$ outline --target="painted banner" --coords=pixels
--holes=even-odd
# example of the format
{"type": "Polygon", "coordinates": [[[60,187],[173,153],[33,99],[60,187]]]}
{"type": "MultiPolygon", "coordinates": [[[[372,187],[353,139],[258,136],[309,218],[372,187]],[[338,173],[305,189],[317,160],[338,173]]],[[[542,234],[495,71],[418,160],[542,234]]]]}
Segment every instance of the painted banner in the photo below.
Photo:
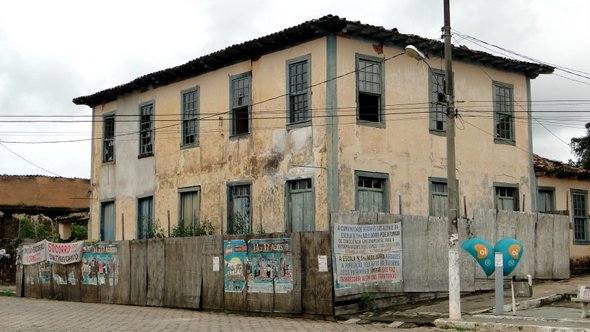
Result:
{"type": "Polygon", "coordinates": [[[389,224],[376,224],[362,225],[334,224],[334,249],[336,282],[338,286],[371,282],[402,282],[402,253],[401,222],[389,224]]]}
{"type": "Polygon", "coordinates": [[[47,261],[60,264],[68,264],[82,261],[82,248],[84,244],[84,241],[80,241],[71,243],[55,243],[47,241],[47,261]]]}
{"type": "Polygon", "coordinates": [[[287,293],[293,291],[293,268],[291,250],[291,238],[270,238],[268,239],[253,239],[248,241],[248,264],[247,268],[248,280],[248,293],[287,293]]]}
{"type": "Polygon", "coordinates": [[[38,263],[46,260],[46,239],[36,243],[32,245],[22,245],[22,265],[30,265],[38,263]]]}
{"type": "Polygon", "coordinates": [[[245,274],[245,268],[248,258],[248,248],[244,240],[238,239],[240,240],[224,240],[224,292],[242,292],[245,288],[246,283],[245,274]]]}
{"type": "Polygon", "coordinates": [[[82,284],[89,285],[100,285],[113,286],[118,284],[119,267],[118,246],[116,243],[104,243],[100,242],[93,245],[84,246],[82,250],[83,251],[81,272],[82,276],[82,284]]]}
{"type": "Polygon", "coordinates": [[[343,284],[355,284],[369,282],[376,282],[385,281],[398,282],[402,281],[402,256],[401,252],[393,252],[389,253],[377,253],[352,255],[340,254],[336,255],[337,267],[338,283],[343,284]]]}
{"type": "Polygon", "coordinates": [[[334,252],[337,254],[352,254],[381,253],[402,250],[401,233],[401,222],[389,224],[353,225],[334,223],[334,252]]]}

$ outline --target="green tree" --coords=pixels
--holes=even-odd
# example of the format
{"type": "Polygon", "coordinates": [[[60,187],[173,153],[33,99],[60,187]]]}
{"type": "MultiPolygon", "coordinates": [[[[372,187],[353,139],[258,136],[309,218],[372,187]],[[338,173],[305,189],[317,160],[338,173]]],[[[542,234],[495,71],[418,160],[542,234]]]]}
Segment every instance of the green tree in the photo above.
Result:
{"type": "Polygon", "coordinates": [[[573,163],[575,166],[580,167],[587,170],[590,170],[590,122],[585,124],[586,131],[586,135],[581,137],[575,137],[571,139],[571,145],[572,153],[578,158],[577,162],[573,163]]]}

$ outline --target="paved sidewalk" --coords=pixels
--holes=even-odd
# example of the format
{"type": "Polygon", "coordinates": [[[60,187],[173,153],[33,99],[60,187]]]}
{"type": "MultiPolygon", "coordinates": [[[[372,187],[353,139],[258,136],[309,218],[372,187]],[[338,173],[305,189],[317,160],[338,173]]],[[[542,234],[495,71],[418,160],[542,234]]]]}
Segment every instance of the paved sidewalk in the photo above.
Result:
{"type": "Polygon", "coordinates": [[[410,305],[394,307],[384,311],[367,313],[356,315],[360,322],[377,322],[386,323],[398,321],[429,325],[435,324],[438,328],[446,328],[459,330],[472,329],[479,331],[498,331],[511,330],[518,331],[522,329],[529,331],[550,331],[554,328],[563,331],[590,331],[590,319],[579,319],[581,311],[579,304],[569,302],[569,296],[577,293],[579,285],[590,285],[590,275],[572,277],[571,279],[558,281],[536,281],[533,285],[533,297],[516,297],[516,316],[512,312],[512,302],[510,290],[505,288],[504,315],[494,315],[495,295],[493,291],[466,295],[461,296],[462,319],[458,321],[452,321],[448,319],[449,300],[441,300],[410,305]]]}
{"type": "MultiPolygon", "coordinates": [[[[297,318],[249,316],[216,312],[207,312],[177,309],[106,304],[83,303],[0,296],[0,331],[6,332],[19,331],[169,331],[177,332],[184,331],[254,331],[258,332],[297,331],[308,331],[312,332],[329,331],[345,332],[350,331],[396,331],[384,324],[361,325],[297,318]]],[[[440,330],[435,328],[421,328],[410,331],[429,331],[440,330]]]]}

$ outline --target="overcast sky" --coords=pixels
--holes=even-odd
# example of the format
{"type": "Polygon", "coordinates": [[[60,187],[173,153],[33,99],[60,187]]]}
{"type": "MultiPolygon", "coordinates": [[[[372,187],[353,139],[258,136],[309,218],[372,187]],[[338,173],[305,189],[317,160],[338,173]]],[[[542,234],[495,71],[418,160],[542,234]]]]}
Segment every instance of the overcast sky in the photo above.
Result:
{"type": "MultiPolygon", "coordinates": [[[[438,39],[443,22],[443,0],[385,0],[381,1],[321,0],[282,1],[278,0],[120,1],[103,0],[99,1],[33,1],[3,1],[0,5],[0,174],[30,175],[35,174],[88,178],[90,174],[90,126],[88,122],[91,108],[72,104],[72,98],[89,94],[127,82],[141,75],[178,65],[234,44],[253,39],[329,14],[429,38],[438,39]],[[77,121],[73,123],[36,122],[42,120],[77,121]],[[39,118],[47,115],[63,115],[63,118],[39,118]],[[80,142],[58,143],[42,143],[66,140],[80,142]]],[[[554,75],[543,75],[532,81],[532,98],[535,103],[534,110],[560,112],[555,114],[538,112],[534,116],[534,152],[549,158],[564,161],[572,158],[568,144],[572,136],[584,136],[584,123],[588,121],[590,80],[581,76],[590,76],[590,63],[587,59],[590,1],[508,0],[451,0],[451,26],[454,31],[563,68],[585,72],[576,76],[557,70],[554,75]]],[[[454,43],[487,51],[498,51],[483,48],[456,34],[454,43]]]]}

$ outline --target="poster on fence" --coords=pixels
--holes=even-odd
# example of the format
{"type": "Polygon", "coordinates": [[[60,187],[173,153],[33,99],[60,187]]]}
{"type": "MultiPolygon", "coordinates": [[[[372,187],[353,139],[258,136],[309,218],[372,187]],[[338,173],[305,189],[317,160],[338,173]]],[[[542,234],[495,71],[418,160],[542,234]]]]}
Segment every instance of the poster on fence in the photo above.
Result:
{"type": "Polygon", "coordinates": [[[47,261],[60,264],[69,264],[82,261],[82,248],[84,244],[84,241],[80,241],[71,243],[52,243],[54,242],[46,242],[47,246],[47,261]]]}
{"type": "Polygon", "coordinates": [[[241,240],[224,240],[224,292],[242,292],[245,288],[246,283],[245,274],[245,267],[248,257],[248,248],[245,241],[240,239],[241,240]]]}
{"type": "Polygon", "coordinates": [[[401,233],[401,223],[397,222],[398,223],[386,224],[356,225],[338,224],[334,224],[334,252],[351,254],[358,253],[376,253],[389,252],[398,250],[402,250],[401,233]]]}
{"type": "Polygon", "coordinates": [[[248,241],[248,293],[287,293],[293,291],[293,268],[291,250],[291,238],[270,238],[268,239],[253,239],[248,241]]]}
{"type": "Polygon", "coordinates": [[[39,281],[42,283],[50,282],[52,279],[52,263],[47,261],[43,261],[45,262],[40,262],[39,267],[39,281]]]}
{"type": "Polygon", "coordinates": [[[30,265],[38,263],[46,260],[46,239],[31,245],[22,245],[22,252],[21,256],[23,265],[30,265]]]}
{"type": "Polygon", "coordinates": [[[335,271],[337,284],[343,285],[384,282],[402,282],[402,255],[401,222],[389,224],[351,225],[334,223],[334,235],[335,271]]]}
{"type": "Polygon", "coordinates": [[[87,285],[99,285],[114,286],[118,284],[119,268],[118,246],[114,243],[102,243],[100,242],[93,245],[88,245],[83,247],[82,264],[81,270],[82,278],[82,284],[87,285]]]}
{"type": "Polygon", "coordinates": [[[339,284],[356,284],[370,282],[379,282],[383,281],[398,282],[402,281],[402,259],[401,252],[393,252],[389,253],[379,253],[351,255],[341,254],[336,255],[336,260],[338,280],[339,284]]]}

